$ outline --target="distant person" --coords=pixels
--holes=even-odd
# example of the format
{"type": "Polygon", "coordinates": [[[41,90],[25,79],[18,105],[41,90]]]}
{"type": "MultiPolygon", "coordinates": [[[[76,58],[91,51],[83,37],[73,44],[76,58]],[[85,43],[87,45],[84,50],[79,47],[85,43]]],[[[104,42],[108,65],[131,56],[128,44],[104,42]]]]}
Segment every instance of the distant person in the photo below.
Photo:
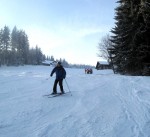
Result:
{"type": "Polygon", "coordinates": [[[63,79],[65,79],[66,75],[66,71],[65,70],[61,64],[61,62],[58,62],[56,66],[52,71],[50,75],[52,77],[55,72],[56,74],[56,78],[53,86],[53,90],[52,94],[57,94],[57,84],[59,83],[60,88],[61,92],[61,94],[64,94],[63,83],[63,79]]]}

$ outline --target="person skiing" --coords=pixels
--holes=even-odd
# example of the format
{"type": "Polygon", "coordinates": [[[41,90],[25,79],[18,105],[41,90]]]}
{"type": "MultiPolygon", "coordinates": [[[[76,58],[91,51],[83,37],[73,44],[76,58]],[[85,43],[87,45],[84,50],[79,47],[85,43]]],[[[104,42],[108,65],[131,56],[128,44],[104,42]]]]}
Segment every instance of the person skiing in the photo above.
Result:
{"type": "Polygon", "coordinates": [[[61,89],[61,94],[64,94],[63,83],[63,79],[65,79],[66,75],[66,71],[65,70],[61,64],[61,62],[58,62],[56,66],[52,71],[50,75],[52,77],[55,72],[56,74],[56,78],[54,82],[53,88],[53,92],[50,94],[54,95],[52,94],[57,94],[57,85],[59,81],[60,91],[61,89]]]}

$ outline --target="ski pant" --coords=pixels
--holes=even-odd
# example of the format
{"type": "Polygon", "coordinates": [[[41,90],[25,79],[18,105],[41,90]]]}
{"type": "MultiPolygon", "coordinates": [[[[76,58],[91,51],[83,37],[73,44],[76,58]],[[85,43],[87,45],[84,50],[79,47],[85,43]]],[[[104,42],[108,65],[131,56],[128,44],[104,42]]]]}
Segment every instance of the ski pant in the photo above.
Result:
{"type": "Polygon", "coordinates": [[[59,84],[61,92],[64,92],[63,87],[63,79],[58,79],[60,80],[56,79],[55,80],[53,88],[53,92],[56,93],[57,93],[57,85],[59,81],[59,84]]]}

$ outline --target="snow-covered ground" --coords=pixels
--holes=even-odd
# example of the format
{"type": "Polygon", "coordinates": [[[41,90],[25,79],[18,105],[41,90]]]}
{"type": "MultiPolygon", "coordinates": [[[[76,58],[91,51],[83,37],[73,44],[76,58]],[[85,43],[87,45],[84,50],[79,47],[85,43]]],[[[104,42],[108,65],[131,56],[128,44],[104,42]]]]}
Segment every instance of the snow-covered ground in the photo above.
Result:
{"type": "MultiPolygon", "coordinates": [[[[100,71],[94,70],[94,74],[84,74],[84,69],[66,69],[67,73],[66,80],[69,86],[72,96],[69,94],[53,98],[42,96],[51,92],[55,76],[48,78],[52,68],[47,66],[21,66],[19,67],[1,67],[0,70],[0,137],[150,137],[150,77],[125,76],[113,74],[112,70],[106,70],[100,71]]],[[[65,81],[64,82],[64,88],[67,93],[69,90],[65,81]]]]}

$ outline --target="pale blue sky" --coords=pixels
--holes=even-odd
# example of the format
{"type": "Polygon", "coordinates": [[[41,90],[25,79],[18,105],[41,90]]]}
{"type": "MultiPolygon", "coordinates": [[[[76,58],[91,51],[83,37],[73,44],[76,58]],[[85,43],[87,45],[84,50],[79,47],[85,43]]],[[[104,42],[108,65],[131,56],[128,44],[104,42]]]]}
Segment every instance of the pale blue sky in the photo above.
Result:
{"type": "Polygon", "coordinates": [[[61,58],[65,58],[69,63],[88,64],[95,65],[98,60],[101,60],[97,56],[98,50],[97,46],[101,38],[107,34],[114,26],[114,17],[115,13],[114,9],[117,5],[115,0],[0,0],[0,28],[3,28],[5,24],[12,29],[15,25],[19,29],[24,29],[29,38],[30,47],[35,47],[36,44],[42,49],[43,53],[50,56],[52,55],[57,59],[61,58]]]}

